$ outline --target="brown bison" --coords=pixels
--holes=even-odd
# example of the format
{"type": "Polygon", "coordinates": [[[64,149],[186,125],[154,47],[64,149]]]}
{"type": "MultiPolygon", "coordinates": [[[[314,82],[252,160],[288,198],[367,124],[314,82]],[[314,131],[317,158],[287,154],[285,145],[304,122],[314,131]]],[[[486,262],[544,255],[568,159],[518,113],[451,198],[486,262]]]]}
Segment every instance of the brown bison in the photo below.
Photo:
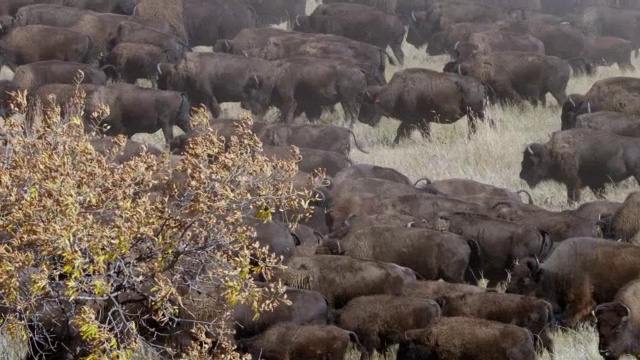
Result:
{"type": "Polygon", "coordinates": [[[302,325],[291,323],[281,323],[270,328],[258,335],[237,341],[237,345],[239,352],[251,354],[253,360],[273,360],[296,359],[321,360],[341,360],[345,358],[347,351],[352,343],[361,348],[360,343],[355,333],[330,325],[302,325]]]}
{"type": "Polygon", "coordinates": [[[3,64],[14,70],[16,66],[27,64],[39,61],[52,60],[57,60],[81,63],[89,61],[89,53],[93,47],[93,39],[89,36],[69,29],[43,25],[29,25],[12,29],[9,33],[0,39],[0,47],[3,64]]]}
{"type": "Polygon", "coordinates": [[[139,79],[149,79],[155,86],[156,80],[157,68],[157,64],[171,61],[164,50],[154,45],[122,42],[117,45],[101,60],[100,65],[104,68],[108,66],[115,70],[110,74],[111,79],[115,81],[122,81],[128,83],[133,84],[139,79]]]}
{"type": "MultiPolygon", "coordinates": [[[[346,157],[336,152],[316,149],[302,148],[298,148],[299,152],[299,159],[297,159],[298,169],[308,173],[312,173],[317,169],[325,169],[327,175],[332,176],[351,165],[351,161],[346,157]]],[[[263,151],[265,156],[280,159],[293,159],[292,147],[281,147],[263,146],[263,151]]]]}
{"type": "Polygon", "coordinates": [[[469,40],[454,44],[454,56],[457,61],[463,61],[476,55],[485,55],[496,52],[505,51],[516,51],[545,54],[544,44],[538,39],[529,34],[525,34],[498,30],[490,30],[471,34],[468,39],[469,40]]]}
{"type": "Polygon", "coordinates": [[[637,137],[640,136],[640,117],[623,113],[612,111],[599,111],[591,113],[581,114],[574,118],[575,122],[571,123],[566,122],[561,124],[561,129],[565,130],[573,128],[581,128],[607,132],[623,136],[637,137]]]}
{"type": "Polygon", "coordinates": [[[317,254],[344,255],[359,259],[371,259],[394,263],[412,269],[422,278],[426,280],[437,280],[441,278],[447,282],[458,283],[465,283],[465,271],[470,266],[476,271],[480,255],[478,246],[476,242],[451,233],[434,231],[425,229],[387,226],[375,226],[367,228],[355,229],[349,232],[343,240],[329,239],[315,249],[317,254]]]}
{"type": "Polygon", "coordinates": [[[513,294],[505,294],[486,292],[477,292],[456,296],[446,295],[435,300],[441,307],[442,315],[447,317],[458,316],[477,318],[515,325],[528,329],[532,333],[537,350],[541,351],[546,348],[553,355],[553,340],[548,333],[553,322],[553,306],[546,301],[532,297],[513,294]]]}
{"type": "Polygon", "coordinates": [[[634,280],[623,287],[618,291],[612,302],[605,303],[598,305],[595,309],[594,314],[597,320],[597,328],[599,336],[598,350],[605,360],[616,360],[626,354],[633,355],[637,355],[640,351],[640,342],[637,335],[640,330],[640,320],[638,317],[640,313],[640,280],[634,280]]]}
{"type": "Polygon", "coordinates": [[[128,84],[110,84],[99,88],[85,101],[87,116],[86,120],[90,125],[94,120],[90,118],[92,113],[97,111],[102,104],[110,107],[110,114],[97,125],[101,127],[107,124],[106,135],[114,135],[123,134],[130,136],[141,132],[154,133],[162,129],[167,146],[173,137],[173,125],[177,126],[186,133],[191,132],[189,113],[191,104],[184,93],[143,88],[128,84]]]}
{"type": "Polygon", "coordinates": [[[427,54],[434,56],[446,54],[454,55],[454,46],[459,43],[468,41],[471,34],[495,29],[495,25],[488,23],[471,23],[465,22],[452,25],[447,29],[433,34],[429,42],[426,50],[427,54]]]}
{"type": "Polygon", "coordinates": [[[397,265],[378,261],[355,259],[345,256],[323,255],[316,255],[307,257],[293,257],[289,262],[286,269],[275,276],[288,286],[309,290],[316,291],[322,294],[327,298],[330,305],[335,308],[340,308],[347,304],[351,299],[361,296],[382,294],[399,295],[403,285],[417,281],[414,274],[409,275],[397,265]]]}
{"type": "Polygon", "coordinates": [[[487,55],[476,55],[454,65],[449,69],[463,75],[470,76],[489,86],[496,100],[503,102],[513,102],[517,104],[528,101],[535,105],[546,104],[546,94],[550,93],[562,105],[567,97],[566,88],[571,75],[571,69],[568,62],[559,58],[536,53],[513,51],[505,51],[492,53],[487,55]]]}
{"type": "Polygon", "coordinates": [[[561,117],[562,123],[570,124],[575,123],[575,119],[578,115],[582,114],[608,110],[619,112],[631,115],[640,116],[640,106],[637,100],[640,95],[640,79],[631,77],[611,77],[605,79],[599,80],[594,83],[588,92],[583,95],[577,94],[571,94],[566,100],[563,105],[561,117]]]}
{"type": "Polygon", "coordinates": [[[415,182],[414,186],[419,189],[428,193],[439,194],[444,195],[466,201],[482,204],[490,208],[499,202],[506,201],[516,204],[521,204],[522,200],[520,194],[524,193],[528,198],[528,203],[532,204],[533,200],[530,194],[526,191],[522,190],[515,192],[505,189],[469,179],[463,179],[455,178],[432,181],[427,178],[423,178],[415,182]]]}
{"type": "Polygon", "coordinates": [[[401,66],[404,62],[404,54],[402,50],[402,44],[405,34],[405,28],[400,18],[395,15],[364,5],[344,3],[321,4],[308,16],[302,16],[296,17],[294,28],[295,31],[340,35],[355,40],[371,44],[386,50],[389,45],[401,66]]]}
{"type": "Polygon", "coordinates": [[[104,71],[91,65],[57,60],[49,60],[35,62],[17,67],[15,73],[13,81],[21,88],[32,92],[44,85],[49,84],[76,84],[77,79],[82,84],[103,85],[107,82],[107,77],[104,71]]]}
{"type": "Polygon", "coordinates": [[[451,124],[466,115],[468,120],[469,128],[468,137],[476,132],[476,118],[484,120],[484,100],[486,96],[486,90],[480,82],[472,78],[460,76],[453,74],[445,74],[430,70],[416,68],[399,71],[395,73],[389,83],[383,86],[371,86],[366,89],[364,96],[365,103],[361,108],[359,120],[365,124],[374,125],[378,124],[383,115],[395,118],[401,121],[393,144],[399,144],[400,140],[409,137],[413,129],[417,127],[424,138],[430,138],[430,122],[451,124]]]}
{"type": "Polygon", "coordinates": [[[436,222],[438,227],[444,226],[447,230],[470,240],[477,242],[482,259],[482,266],[473,270],[476,278],[482,277],[494,284],[507,279],[507,271],[515,260],[530,257],[544,258],[550,253],[553,245],[549,234],[530,225],[523,225],[482,215],[469,213],[444,213],[433,219],[426,219],[427,223],[436,222]]]}
{"type": "Polygon", "coordinates": [[[344,181],[359,178],[374,178],[396,182],[407,185],[411,185],[412,184],[408,177],[394,169],[375,165],[365,164],[356,164],[343,170],[334,176],[331,182],[332,186],[337,186],[344,181]]]}
{"type": "Polygon", "coordinates": [[[611,220],[611,233],[607,235],[616,240],[637,245],[640,245],[640,217],[638,216],[640,209],[640,192],[632,192],[627,197],[620,207],[614,213],[611,220]]]}
{"type": "Polygon", "coordinates": [[[381,355],[385,355],[390,346],[400,343],[404,338],[405,331],[427,327],[440,317],[440,309],[437,303],[433,300],[384,295],[361,296],[350,301],[345,307],[340,310],[336,323],[339,327],[357,334],[364,348],[361,360],[371,359],[375,350],[381,355]]]}
{"type": "Polygon", "coordinates": [[[583,56],[592,64],[600,66],[609,66],[616,63],[622,72],[635,71],[635,68],[631,62],[632,51],[636,50],[632,42],[621,38],[613,37],[603,36],[601,37],[588,38],[586,44],[583,56]]]}
{"type": "Polygon", "coordinates": [[[117,45],[123,42],[130,43],[154,45],[163,50],[170,62],[176,62],[184,56],[188,49],[187,44],[183,42],[180,38],[157,30],[153,28],[135,22],[125,21],[118,25],[116,29],[109,37],[106,50],[111,51],[117,45]]]}
{"type": "Polygon", "coordinates": [[[467,294],[480,293],[487,291],[486,289],[481,287],[467,284],[460,284],[450,283],[443,281],[418,281],[414,283],[406,285],[402,290],[402,296],[415,298],[436,299],[445,296],[451,296],[453,297],[467,294]]]}
{"type": "Polygon", "coordinates": [[[462,317],[442,317],[428,328],[412,330],[405,333],[406,340],[400,343],[396,360],[455,359],[496,360],[534,360],[536,356],[531,331],[514,325],[504,324],[487,320],[462,317]]]}
{"type": "Polygon", "coordinates": [[[348,157],[351,150],[351,138],[357,149],[365,153],[356,140],[355,135],[351,130],[343,127],[328,125],[285,125],[276,124],[263,127],[259,130],[255,124],[253,130],[256,134],[265,145],[276,146],[288,146],[292,145],[314,149],[333,151],[348,157]]]}
{"type": "Polygon", "coordinates": [[[640,139],[620,136],[604,132],[585,129],[572,129],[552,133],[550,140],[546,144],[536,143],[528,145],[523,153],[520,176],[532,189],[542,182],[550,180],[565,184],[567,191],[568,203],[580,202],[580,190],[585,186],[590,188],[597,197],[604,198],[605,184],[612,182],[616,183],[633,176],[640,185],[640,165],[638,161],[640,153],[640,139]]]}
{"type": "Polygon", "coordinates": [[[255,312],[250,305],[244,304],[234,305],[232,319],[234,324],[235,334],[235,338],[243,338],[257,335],[270,327],[279,323],[289,322],[301,325],[309,324],[316,325],[325,325],[328,321],[329,310],[327,301],[325,297],[319,293],[313,291],[291,288],[287,288],[284,293],[291,304],[289,305],[281,303],[269,311],[261,311],[259,317],[255,319],[255,312]]]}
{"type": "Polygon", "coordinates": [[[640,248],[633,245],[614,242],[609,240],[590,238],[573,238],[564,241],[557,246],[545,262],[541,263],[533,258],[523,259],[512,268],[511,280],[506,292],[539,297],[553,304],[556,319],[562,326],[573,327],[590,314],[597,304],[612,301],[621,287],[640,276],[640,248]]]}

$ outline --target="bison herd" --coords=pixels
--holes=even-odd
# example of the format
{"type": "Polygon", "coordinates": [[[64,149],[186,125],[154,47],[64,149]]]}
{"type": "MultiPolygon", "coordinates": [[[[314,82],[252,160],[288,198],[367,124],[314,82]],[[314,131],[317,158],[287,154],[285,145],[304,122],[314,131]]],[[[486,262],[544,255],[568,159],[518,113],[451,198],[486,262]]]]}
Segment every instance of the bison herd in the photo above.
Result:
{"type": "MultiPolygon", "coordinates": [[[[640,79],[619,76],[598,81],[584,94],[566,94],[567,85],[572,77],[593,75],[598,66],[617,64],[622,72],[635,71],[631,60],[640,48],[640,6],[634,1],[612,1],[610,6],[593,6],[588,1],[446,0],[376,0],[326,1],[305,15],[307,0],[183,0],[181,26],[143,10],[142,0],[72,1],[0,0],[0,62],[14,71],[14,79],[1,82],[0,110],[3,116],[11,115],[9,92],[23,90],[46,106],[66,103],[80,87],[85,94],[83,120],[108,135],[163,132],[168,149],[177,157],[198,134],[190,125],[190,109],[201,104],[211,113],[211,125],[225,138],[234,134],[236,119],[222,119],[222,103],[238,103],[260,120],[272,108],[279,110],[279,123],[253,122],[252,130],[264,144],[264,154],[274,158],[291,158],[291,145],[299,147],[297,186],[308,186],[303,179],[318,168],[325,168],[329,184],[316,184],[313,216],[294,226],[283,213],[267,224],[256,223],[257,241],[284,259],[287,267],[271,277],[287,285],[288,306],[283,304],[256,319],[247,305],[237,304],[233,310],[237,350],[265,360],[343,359],[354,346],[365,360],[398,344],[397,360],[534,359],[541,350],[554,354],[553,333],[557,327],[575,328],[581,322],[596,320],[600,354],[607,360],[640,353],[640,193],[631,193],[623,203],[604,200],[605,185],[633,177],[640,185],[640,79]],[[558,102],[558,128],[545,143],[530,143],[523,148],[520,176],[531,188],[546,180],[566,185],[568,203],[580,202],[580,190],[587,186],[599,199],[572,210],[552,211],[536,205],[526,190],[514,191],[466,179],[412,180],[397,170],[368,164],[353,164],[349,157],[352,143],[364,152],[348,127],[314,124],[339,103],[350,128],[358,121],[375,128],[385,116],[401,121],[394,142],[398,144],[416,128],[427,141],[431,137],[430,123],[453,123],[466,116],[469,138],[475,134],[478,120],[494,126],[486,111],[488,104],[545,106],[548,93],[558,102]],[[402,45],[404,40],[432,56],[448,54],[451,58],[442,71],[404,67],[387,80],[387,64],[404,66],[407,62],[402,45]],[[104,104],[109,106],[109,114],[96,125],[94,116],[104,104]],[[151,80],[151,89],[134,85],[140,79],[151,80]],[[194,46],[210,46],[214,52],[194,52],[194,46]],[[290,30],[268,27],[286,20],[290,30]],[[303,113],[312,125],[297,121],[303,113]],[[186,134],[173,136],[176,125],[186,134]],[[488,286],[476,286],[481,278],[488,286]]],[[[123,163],[144,150],[132,140],[114,161],[123,163]]],[[[105,137],[91,140],[98,152],[106,151],[105,137]]],[[[153,155],[163,155],[163,149],[151,148],[153,155]]]]}

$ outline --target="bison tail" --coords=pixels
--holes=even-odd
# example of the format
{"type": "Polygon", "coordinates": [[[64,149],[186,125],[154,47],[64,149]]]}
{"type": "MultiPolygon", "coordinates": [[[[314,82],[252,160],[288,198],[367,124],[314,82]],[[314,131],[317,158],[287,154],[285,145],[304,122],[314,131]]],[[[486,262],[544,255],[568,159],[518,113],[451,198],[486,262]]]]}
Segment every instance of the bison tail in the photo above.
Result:
{"type": "Polygon", "coordinates": [[[365,154],[369,154],[368,152],[362,149],[362,148],[357,141],[356,137],[353,131],[349,130],[350,133],[353,139],[355,147],[360,151],[364,153],[365,154]]]}
{"type": "Polygon", "coordinates": [[[363,353],[367,352],[364,346],[360,341],[356,333],[352,332],[349,332],[349,336],[350,340],[356,347],[359,352],[363,353]]]}

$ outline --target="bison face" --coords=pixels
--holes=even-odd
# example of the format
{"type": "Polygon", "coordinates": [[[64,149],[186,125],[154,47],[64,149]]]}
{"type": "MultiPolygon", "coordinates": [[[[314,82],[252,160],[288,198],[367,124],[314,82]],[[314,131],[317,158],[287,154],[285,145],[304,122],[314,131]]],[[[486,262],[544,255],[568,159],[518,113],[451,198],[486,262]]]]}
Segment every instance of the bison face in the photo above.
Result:
{"type": "Polygon", "coordinates": [[[382,87],[378,86],[369,86],[363,94],[361,106],[358,118],[359,121],[370,126],[376,126],[380,121],[382,116],[381,101],[380,95],[382,87]]]}
{"type": "Polygon", "coordinates": [[[244,99],[241,103],[241,108],[251,111],[255,116],[262,117],[267,111],[271,104],[271,96],[272,88],[267,84],[267,80],[256,74],[250,76],[245,85],[243,91],[244,95],[244,99]]]}
{"type": "Polygon", "coordinates": [[[548,171],[545,159],[546,157],[546,150],[542,144],[532,144],[527,147],[523,153],[523,159],[521,163],[521,171],[519,175],[520,179],[526,181],[530,188],[533,188],[548,177],[548,171]]]}
{"type": "Polygon", "coordinates": [[[297,16],[296,16],[294,24],[293,31],[306,32],[311,32],[310,17],[308,16],[303,15],[299,15],[297,16]]]}
{"type": "Polygon", "coordinates": [[[561,130],[565,130],[575,128],[577,117],[578,115],[592,112],[591,105],[583,95],[571,94],[564,103],[562,108],[561,119],[561,130]]]}
{"type": "Polygon", "coordinates": [[[630,309],[624,304],[617,302],[613,302],[598,305],[594,311],[597,321],[597,328],[599,335],[599,353],[606,359],[617,359],[625,353],[629,353],[634,349],[628,349],[628,343],[634,339],[629,339],[630,335],[629,326],[629,320],[631,313],[630,309]]]}
{"type": "Polygon", "coordinates": [[[432,21],[429,17],[428,13],[423,11],[418,12],[412,12],[407,34],[407,42],[417,48],[421,47],[429,42],[432,35],[439,30],[436,22],[432,21]]]}
{"type": "Polygon", "coordinates": [[[434,34],[428,44],[426,51],[428,55],[434,56],[446,54],[450,49],[446,49],[446,37],[444,32],[439,32],[434,34]]]}
{"type": "Polygon", "coordinates": [[[510,293],[530,296],[534,296],[538,287],[538,285],[542,277],[543,271],[537,259],[528,258],[519,263],[515,263],[511,271],[510,278],[511,276],[506,292],[510,293]]]}

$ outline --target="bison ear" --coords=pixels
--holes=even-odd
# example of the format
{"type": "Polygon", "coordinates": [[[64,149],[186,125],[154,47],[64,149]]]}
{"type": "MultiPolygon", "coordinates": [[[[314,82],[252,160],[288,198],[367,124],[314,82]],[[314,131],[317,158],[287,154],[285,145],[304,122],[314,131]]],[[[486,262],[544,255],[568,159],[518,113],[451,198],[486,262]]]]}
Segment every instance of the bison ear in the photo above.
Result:
{"type": "Polygon", "coordinates": [[[629,320],[631,313],[630,309],[625,305],[619,302],[612,302],[608,303],[602,304],[595,308],[594,314],[597,318],[603,313],[607,312],[608,313],[613,313],[616,317],[620,319],[620,324],[624,324],[629,320]]]}

